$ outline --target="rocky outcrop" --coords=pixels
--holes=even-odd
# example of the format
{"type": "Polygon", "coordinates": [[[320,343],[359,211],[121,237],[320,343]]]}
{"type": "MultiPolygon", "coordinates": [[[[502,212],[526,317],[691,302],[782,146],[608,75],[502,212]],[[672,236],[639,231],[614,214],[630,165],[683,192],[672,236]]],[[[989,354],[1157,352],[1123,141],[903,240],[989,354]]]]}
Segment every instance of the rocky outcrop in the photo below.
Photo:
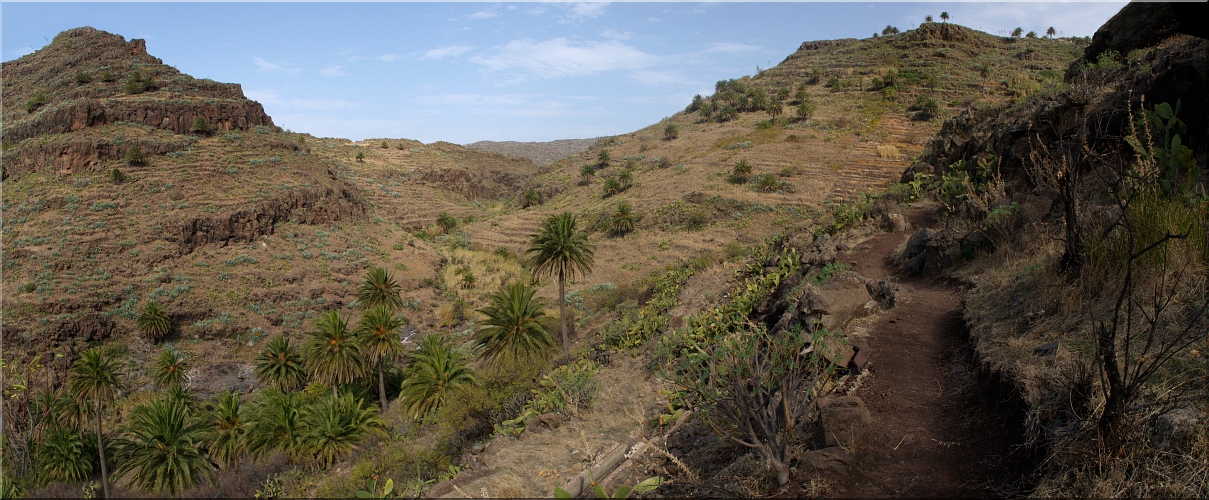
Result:
{"type": "MultiPolygon", "coordinates": [[[[532,184],[531,176],[519,173],[492,170],[474,171],[458,168],[441,168],[423,171],[419,176],[419,180],[423,183],[436,186],[454,192],[468,200],[498,200],[514,196],[532,184]]],[[[548,193],[543,199],[549,198],[548,193]]]]}
{"type": "Polygon", "coordinates": [[[186,149],[193,141],[192,136],[183,136],[170,140],[144,139],[131,139],[116,143],[112,140],[73,136],[67,136],[59,140],[39,141],[39,144],[28,144],[13,149],[4,155],[3,160],[6,175],[18,177],[22,174],[50,169],[61,175],[66,175],[87,170],[94,170],[101,167],[104,161],[120,159],[136,146],[147,156],[161,155],[186,149]]]}
{"type": "Polygon", "coordinates": [[[181,134],[188,134],[196,118],[203,118],[217,131],[246,130],[256,126],[273,126],[273,122],[258,102],[247,100],[218,101],[213,99],[193,101],[161,100],[149,98],[92,99],[86,98],[42,108],[26,119],[19,119],[5,124],[4,139],[14,143],[32,137],[77,131],[87,127],[94,127],[123,122],[139,124],[172,131],[181,134]]]}
{"type": "Polygon", "coordinates": [[[341,189],[300,189],[288,195],[259,203],[253,207],[237,211],[229,215],[209,217],[196,217],[188,220],[179,226],[175,235],[170,235],[165,239],[178,243],[180,255],[192,252],[196,247],[207,244],[218,243],[224,246],[231,242],[250,242],[260,236],[271,235],[277,222],[293,219],[306,224],[329,224],[351,215],[364,213],[366,208],[361,198],[349,186],[341,189]]]}

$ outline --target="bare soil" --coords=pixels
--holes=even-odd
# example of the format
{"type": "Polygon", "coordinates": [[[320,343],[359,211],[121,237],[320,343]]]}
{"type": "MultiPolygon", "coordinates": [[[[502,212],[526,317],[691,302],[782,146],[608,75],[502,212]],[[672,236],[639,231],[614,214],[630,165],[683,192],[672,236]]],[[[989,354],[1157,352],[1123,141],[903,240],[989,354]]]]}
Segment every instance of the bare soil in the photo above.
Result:
{"type": "MultiPolygon", "coordinates": [[[[865,242],[860,253],[853,256],[854,270],[871,279],[885,279],[899,283],[896,307],[869,320],[865,341],[871,352],[870,375],[854,394],[863,399],[872,415],[872,423],[855,451],[855,462],[848,476],[839,481],[835,493],[845,497],[974,497],[1018,494],[1027,458],[1015,453],[1021,434],[1022,411],[991,384],[978,381],[962,318],[957,286],[934,277],[904,278],[888,258],[910,237],[910,232],[880,234],[865,242]]],[[[907,215],[914,227],[925,227],[928,222],[922,210],[907,215]]]]}

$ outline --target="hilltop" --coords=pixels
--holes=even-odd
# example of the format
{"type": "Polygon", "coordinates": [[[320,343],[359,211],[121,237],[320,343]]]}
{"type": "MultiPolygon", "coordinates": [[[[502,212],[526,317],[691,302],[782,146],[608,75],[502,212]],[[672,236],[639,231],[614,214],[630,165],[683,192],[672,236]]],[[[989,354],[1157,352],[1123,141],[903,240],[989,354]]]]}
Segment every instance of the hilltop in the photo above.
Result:
{"type": "Polygon", "coordinates": [[[587,150],[598,139],[564,139],[546,142],[482,141],[466,144],[466,147],[488,151],[524,157],[529,159],[539,166],[544,166],[570,155],[581,153],[587,150]]]}

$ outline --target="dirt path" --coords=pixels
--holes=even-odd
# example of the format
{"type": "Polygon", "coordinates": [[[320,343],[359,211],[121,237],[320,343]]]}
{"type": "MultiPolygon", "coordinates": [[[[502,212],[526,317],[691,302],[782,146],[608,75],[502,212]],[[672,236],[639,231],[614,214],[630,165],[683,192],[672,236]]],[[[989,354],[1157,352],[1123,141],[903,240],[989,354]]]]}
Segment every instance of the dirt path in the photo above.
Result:
{"type": "MultiPolygon", "coordinates": [[[[872,425],[858,445],[855,463],[837,493],[846,497],[943,497],[1000,495],[1010,490],[1019,460],[1010,456],[1019,428],[1007,424],[1013,420],[1009,406],[989,394],[970,371],[970,354],[966,340],[957,287],[932,278],[907,279],[895,275],[895,271],[886,262],[888,257],[909,238],[910,233],[882,233],[863,243],[871,248],[854,255],[854,270],[869,278],[892,280],[900,285],[895,307],[867,323],[865,342],[872,351],[871,374],[854,394],[865,402],[872,415],[872,425]]],[[[923,211],[907,215],[915,228],[927,224],[923,211]]]]}

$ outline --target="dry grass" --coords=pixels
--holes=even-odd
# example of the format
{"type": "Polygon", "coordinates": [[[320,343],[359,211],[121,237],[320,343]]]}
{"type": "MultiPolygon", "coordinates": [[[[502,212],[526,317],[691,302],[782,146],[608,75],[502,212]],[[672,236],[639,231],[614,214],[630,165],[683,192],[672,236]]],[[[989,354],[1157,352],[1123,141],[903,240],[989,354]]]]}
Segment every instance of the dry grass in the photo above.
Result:
{"type": "Polygon", "coordinates": [[[898,148],[893,145],[877,145],[877,151],[880,158],[889,160],[898,159],[900,155],[898,148]]]}

